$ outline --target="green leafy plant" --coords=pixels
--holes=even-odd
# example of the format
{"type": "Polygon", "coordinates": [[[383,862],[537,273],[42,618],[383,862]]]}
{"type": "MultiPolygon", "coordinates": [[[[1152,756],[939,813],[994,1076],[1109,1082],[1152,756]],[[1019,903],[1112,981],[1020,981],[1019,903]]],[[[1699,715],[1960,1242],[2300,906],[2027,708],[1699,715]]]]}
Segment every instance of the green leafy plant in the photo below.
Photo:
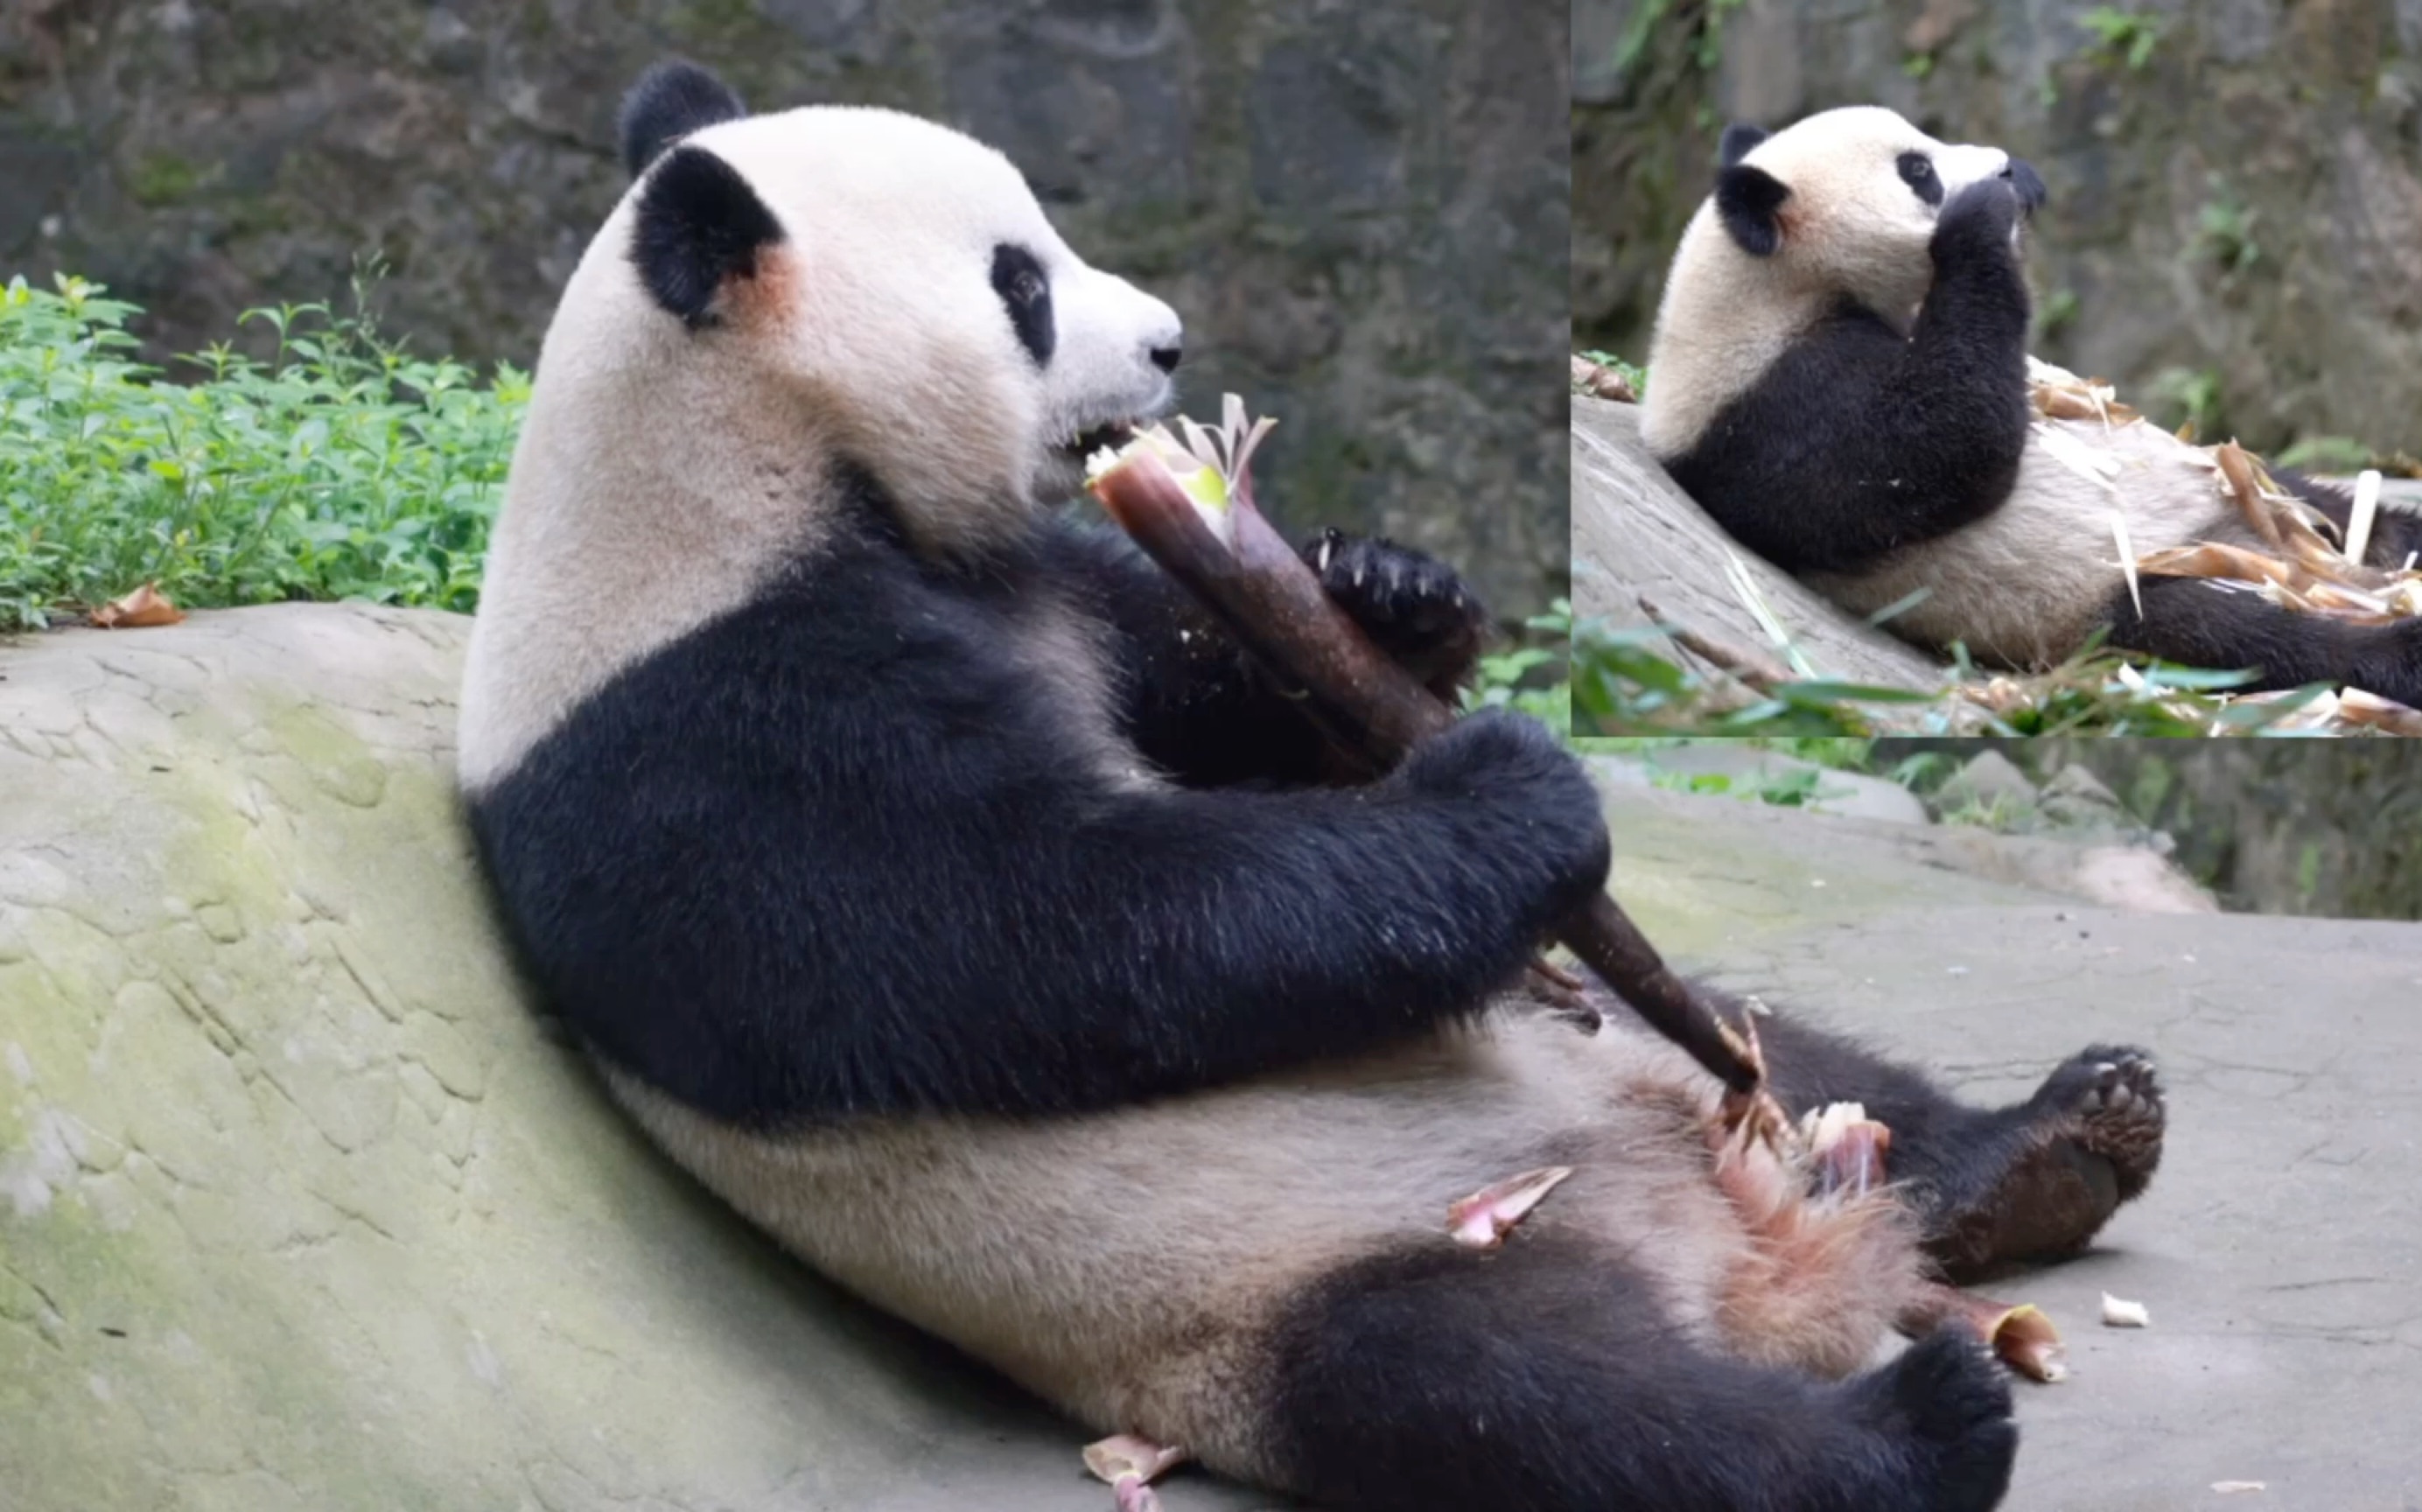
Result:
{"type": "Polygon", "coordinates": [[[2198,210],[2195,253],[2232,276],[2246,272],[2261,260],[2261,252],[2252,234],[2259,214],[2246,208],[2217,174],[2210,179],[2212,197],[2198,210]]]}
{"type": "Polygon", "coordinates": [[[138,360],[127,322],[139,311],[84,280],[62,276],[49,291],[14,279],[0,296],[0,630],[37,627],[152,581],[181,607],[340,597],[467,609],[474,607],[486,543],[529,385],[527,374],[504,365],[484,384],[463,363],[412,358],[379,334],[366,312],[365,285],[376,269],[357,276],[351,314],[315,304],[246,311],[242,321],[267,326],[275,338],[272,356],[259,361],[220,343],[181,360],[200,380],[181,386],[138,360]]]}
{"type": "Polygon", "coordinates": [[[2220,373],[2213,368],[2193,369],[2175,367],[2158,371],[2146,386],[2147,405],[2173,427],[2182,423],[2191,426],[2195,436],[2217,435],[2223,431],[2223,392],[2220,373]]]}
{"type": "Polygon", "coordinates": [[[1480,657],[1477,685],[1467,694],[1467,708],[1507,706],[1539,718],[1561,736],[1570,736],[1572,702],[1565,675],[1572,627],[1572,614],[1569,600],[1556,599],[1548,612],[1525,621],[1523,638],[1515,647],[1480,657]]]}
{"type": "Polygon", "coordinates": [[[2079,17],[2080,24],[2095,38],[2095,53],[2108,62],[2124,65],[2130,71],[2142,71],[2147,65],[2162,32],[2162,24],[2159,17],[2101,5],[2079,17]]]}
{"type": "Polygon", "coordinates": [[[2080,299],[2073,289],[2062,287],[2049,293],[2035,311],[2033,340],[2039,341],[2049,339],[2071,325],[2080,312],[2080,299]]]}
{"type": "Polygon", "coordinates": [[[1764,735],[1857,739],[1879,733],[2026,736],[2203,736],[2276,734],[2283,722],[2326,690],[2320,684],[2266,702],[2231,701],[2225,696],[2251,674],[2139,663],[2093,642],[2048,673],[1989,679],[1958,655],[1940,692],[1868,687],[1816,678],[1781,684],[1744,701],[1737,689],[1720,688],[1662,654],[1662,633],[1651,625],[1615,630],[1587,621],[1576,631],[1571,676],[1574,730],[1581,735],[1764,735]]]}
{"type": "Polygon", "coordinates": [[[2375,465],[2377,460],[2371,448],[2351,437],[2323,434],[2302,437],[2277,455],[2278,465],[2308,472],[2324,473],[2352,473],[2375,465]]]}
{"type": "Polygon", "coordinates": [[[1640,62],[1661,27],[1670,24],[1682,29],[1690,59],[1701,71],[1711,71],[1721,63],[1723,29],[1729,17],[1744,6],[1747,0],[1643,0],[1633,10],[1616,44],[1613,61],[1614,72],[1628,75],[1640,62]]]}
{"type": "Polygon", "coordinates": [[[1599,350],[1585,350],[1578,354],[1585,360],[1620,373],[1630,386],[1636,397],[1644,401],[1647,390],[1648,372],[1645,367],[1633,364],[1610,352],[1599,350]]]}

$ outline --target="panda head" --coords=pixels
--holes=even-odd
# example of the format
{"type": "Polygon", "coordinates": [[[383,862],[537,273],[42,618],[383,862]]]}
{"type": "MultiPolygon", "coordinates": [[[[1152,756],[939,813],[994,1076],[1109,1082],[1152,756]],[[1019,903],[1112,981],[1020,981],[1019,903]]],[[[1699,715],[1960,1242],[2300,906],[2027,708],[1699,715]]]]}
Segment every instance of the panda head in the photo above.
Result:
{"type": "MultiPolygon", "coordinates": [[[[619,124],[622,158],[637,181],[601,236],[600,290],[630,322],[633,356],[688,383],[678,423],[728,428],[734,436],[792,422],[875,480],[920,546],[943,553],[983,543],[1017,526],[1030,507],[1069,497],[1080,484],[1083,457],[1172,404],[1182,327],[1170,307],[1079,259],[1052,228],[1019,171],[999,152],[943,126],[884,109],[819,106],[750,117],[730,88],[698,66],[675,61],[651,70],[626,98],[619,124]]],[[[578,320],[578,276],[558,321],[578,320]]]]}
{"type": "Polygon", "coordinates": [[[1927,248],[1942,207],[1964,187],[1993,177],[2010,180],[2025,213],[2044,202],[2046,188],[2033,167],[1998,148],[1948,144],[1936,140],[1887,108],[1864,106],[1824,110],[1771,135],[1752,126],[1733,125],[1722,134],[1718,181],[1709,205],[1737,255],[1761,269],[1759,276],[1828,295],[1848,293],[1896,323],[1911,314],[1926,293],[1933,272],[1927,248]]]}

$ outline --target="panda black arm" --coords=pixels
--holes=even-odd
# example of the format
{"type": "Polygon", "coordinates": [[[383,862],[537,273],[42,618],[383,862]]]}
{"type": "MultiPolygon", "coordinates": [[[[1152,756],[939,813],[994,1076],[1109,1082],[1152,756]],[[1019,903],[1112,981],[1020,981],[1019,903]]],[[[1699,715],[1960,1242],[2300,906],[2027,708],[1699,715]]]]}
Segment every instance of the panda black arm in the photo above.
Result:
{"type": "MultiPolygon", "coordinates": [[[[1065,525],[1051,531],[1044,543],[1047,569],[1078,586],[1085,605],[1113,628],[1129,733],[1147,759],[1186,782],[1209,786],[1243,781],[1309,782],[1333,774],[1323,741],[1297,701],[1252,663],[1187,591],[1116,531],[1065,525]]],[[[1472,672],[1487,625],[1486,607],[1452,569],[1425,555],[1381,539],[1354,538],[1328,529],[1302,552],[1330,595],[1382,647],[1439,695],[1453,701],[1472,672]]]]}
{"type": "Polygon", "coordinates": [[[1931,243],[1934,283],[1906,340],[1872,310],[1846,305],[1800,339],[1759,381],[1722,410],[1694,447],[1667,463],[1676,480],[1737,538],[1787,571],[1852,571],[1903,547],[1972,524],[2004,502],[2015,482],[2029,421],[2024,346],[2029,302],[2011,242],[2020,199],[2008,183],[1990,180],[1962,190],[1945,206],[1931,243]]]}
{"type": "Polygon", "coordinates": [[[1609,851],[1587,777],[1540,727],[1510,717],[1470,718],[1425,746],[1386,782],[1355,790],[1191,792],[1121,780],[1031,670],[1000,651],[999,623],[895,573],[819,571],[812,584],[733,615],[630,669],[471,803],[475,827],[535,981],[608,1060],[713,1115],[747,1124],[908,1111],[1065,1112],[1116,1106],[1385,1045],[1475,1012],[1554,921],[1603,883],[1609,851]]]}

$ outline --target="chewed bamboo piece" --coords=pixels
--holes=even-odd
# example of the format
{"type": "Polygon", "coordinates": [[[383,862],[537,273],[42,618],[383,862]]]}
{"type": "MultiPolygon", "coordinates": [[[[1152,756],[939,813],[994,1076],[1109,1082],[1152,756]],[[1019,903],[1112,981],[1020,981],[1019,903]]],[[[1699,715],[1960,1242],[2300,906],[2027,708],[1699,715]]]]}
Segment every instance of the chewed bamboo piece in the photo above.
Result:
{"type": "Polygon", "coordinates": [[[1173,1446],[1162,1446],[1138,1435],[1121,1433],[1087,1445],[1082,1456],[1088,1472],[1113,1488],[1117,1512],[1160,1512],[1161,1504],[1151,1484],[1189,1457],[1187,1451],[1173,1446]]]}
{"type": "Polygon", "coordinates": [[[1924,1324],[1949,1322],[1965,1328],[1989,1346],[2006,1365],[2035,1380],[2050,1383],[2065,1379],[2068,1374],[2064,1345],[2051,1319],[2033,1304],[2009,1304],[1942,1285],[1929,1286],[1925,1307],[1909,1321],[1924,1324]]]}
{"type": "Polygon", "coordinates": [[[1448,1233],[1456,1243],[1471,1248],[1492,1249],[1557,1186],[1573,1174],[1573,1167],[1556,1166],[1526,1172],[1486,1188],[1449,1205],[1448,1233]]]}
{"type": "MultiPolygon", "coordinates": [[[[1379,650],[1339,606],[1253,504],[1249,466],[1253,450],[1273,421],[1248,418],[1241,399],[1228,395],[1218,428],[1180,421],[1184,440],[1156,425],[1124,447],[1090,459],[1088,487],[1118,525],[1210,611],[1251,655],[1307,694],[1306,708],[1336,746],[1376,773],[1392,768],[1418,741],[1453,724],[1455,713],[1379,650]]],[[[1748,1042],[1670,969],[1611,896],[1601,893],[1559,927],[1560,939],[1657,1031],[1681,1047],[1734,1094],[1740,1117],[1763,1134],[1787,1126],[1767,1093],[1748,1042]]]]}
{"type": "MultiPolygon", "coordinates": [[[[1913,1335],[1948,1322],[1965,1329],[1988,1345],[2007,1366],[2037,1381],[2053,1382],[2067,1378],[2066,1356],[2058,1331],[2046,1315],[2031,1304],[2012,1304],[1971,1294],[1944,1284],[1927,1284],[1899,1323],[1903,1331],[1913,1335]]],[[[1819,1196],[1838,1199],[1861,1197],[1885,1184],[1890,1127],[1869,1116],[1861,1103],[1835,1103],[1812,1110],[1803,1117],[1800,1145],[1819,1196]]]]}

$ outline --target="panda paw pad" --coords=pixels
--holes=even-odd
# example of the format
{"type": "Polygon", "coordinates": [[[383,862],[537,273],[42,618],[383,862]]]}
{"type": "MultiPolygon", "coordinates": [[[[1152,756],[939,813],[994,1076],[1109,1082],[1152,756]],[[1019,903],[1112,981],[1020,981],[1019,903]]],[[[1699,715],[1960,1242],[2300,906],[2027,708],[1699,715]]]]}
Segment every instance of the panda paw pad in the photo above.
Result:
{"type": "Polygon", "coordinates": [[[2063,1130],[2080,1148],[2111,1162],[2123,1201],[2144,1189],[2159,1163],[2166,1128],[2166,1101],[2156,1066],[2148,1052],[2131,1047],[2093,1045],[2053,1070],[2037,1095],[2036,1106],[2063,1124],[2063,1130]]]}

